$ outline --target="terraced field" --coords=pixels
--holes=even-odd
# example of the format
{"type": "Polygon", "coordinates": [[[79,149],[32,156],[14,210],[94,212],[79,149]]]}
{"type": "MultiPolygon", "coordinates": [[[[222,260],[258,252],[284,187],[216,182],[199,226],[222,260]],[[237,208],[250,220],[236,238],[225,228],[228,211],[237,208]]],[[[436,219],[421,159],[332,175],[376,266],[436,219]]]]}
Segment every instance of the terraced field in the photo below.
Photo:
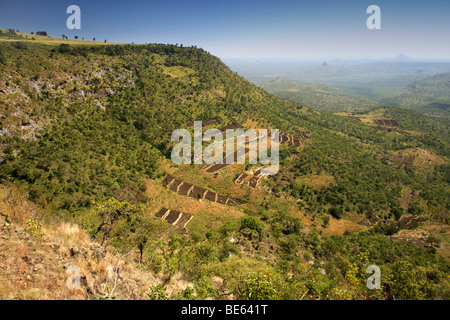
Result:
{"type": "Polygon", "coordinates": [[[398,122],[396,120],[388,119],[372,119],[373,122],[378,125],[394,127],[398,127],[398,122]]]}
{"type": "MultiPolygon", "coordinates": [[[[210,190],[176,178],[171,175],[167,175],[162,181],[162,185],[169,190],[178,194],[199,200],[208,200],[213,202],[230,206],[238,206],[246,203],[246,201],[228,197],[210,190]]],[[[233,180],[234,184],[242,185],[244,184],[252,188],[257,188],[262,178],[261,171],[262,167],[260,167],[253,172],[247,172],[239,173],[233,180]]],[[[309,139],[308,132],[296,131],[298,136],[290,134],[284,132],[280,132],[280,143],[288,145],[292,147],[297,147],[301,145],[301,139],[309,139]]],[[[166,220],[170,223],[179,226],[178,219],[181,212],[168,209],[164,207],[155,215],[166,220]]],[[[222,164],[202,164],[197,167],[205,173],[216,173],[220,170],[231,165],[225,157],[222,164]]],[[[240,125],[236,123],[221,127],[221,132],[226,132],[227,129],[241,129],[240,125]]],[[[205,121],[208,124],[217,124],[222,120],[219,116],[205,121]]],[[[233,162],[237,160],[237,150],[233,155],[233,162]]],[[[276,191],[276,197],[280,196],[276,191]]],[[[229,139],[235,139],[233,137],[229,139]]],[[[188,221],[192,218],[191,216],[188,221]]]]}
{"type": "Polygon", "coordinates": [[[188,213],[183,213],[175,210],[171,210],[163,207],[157,212],[155,216],[164,220],[173,225],[181,228],[185,228],[189,222],[190,222],[193,217],[193,215],[188,213]]]}
{"type": "Polygon", "coordinates": [[[162,182],[163,186],[174,192],[178,194],[187,196],[192,198],[201,199],[206,199],[215,202],[232,206],[237,206],[246,203],[245,201],[237,199],[232,199],[219,194],[213,191],[176,179],[170,175],[167,175],[162,182]]]}

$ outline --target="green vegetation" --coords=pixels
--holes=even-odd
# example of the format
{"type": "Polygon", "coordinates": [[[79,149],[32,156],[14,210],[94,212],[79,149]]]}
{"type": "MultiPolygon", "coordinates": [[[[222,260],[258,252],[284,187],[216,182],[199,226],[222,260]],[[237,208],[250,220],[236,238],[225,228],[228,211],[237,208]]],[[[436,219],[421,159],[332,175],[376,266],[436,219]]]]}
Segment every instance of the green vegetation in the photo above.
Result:
{"type": "Polygon", "coordinates": [[[41,238],[45,235],[44,234],[41,229],[42,229],[42,221],[39,222],[34,219],[35,218],[30,218],[27,222],[27,227],[23,230],[32,236],[36,238],[41,238]]]}
{"type": "Polygon", "coordinates": [[[261,272],[257,274],[251,272],[244,281],[244,288],[240,298],[250,300],[276,300],[278,295],[277,291],[273,284],[273,275],[269,272],[265,273],[261,273],[261,272]]]}
{"type": "Polygon", "coordinates": [[[279,78],[266,82],[260,84],[260,87],[273,94],[279,97],[297,102],[304,105],[307,105],[321,111],[340,112],[361,112],[366,111],[380,104],[395,106],[400,108],[412,110],[435,117],[446,117],[450,116],[449,110],[450,104],[450,78],[449,73],[440,74],[413,82],[392,92],[387,93],[374,97],[368,97],[364,92],[351,94],[333,87],[322,84],[303,84],[290,80],[279,78]]]}
{"type": "Polygon", "coordinates": [[[385,99],[385,103],[407,109],[415,110],[422,113],[426,113],[437,116],[441,115],[450,116],[450,73],[443,73],[418,81],[412,83],[395,91],[395,93],[390,97],[385,99]]]}
{"type": "Polygon", "coordinates": [[[275,80],[263,83],[260,86],[266,91],[279,97],[297,102],[301,104],[309,106],[322,111],[328,111],[332,112],[343,111],[354,112],[367,110],[375,106],[377,102],[366,97],[356,95],[344,94],[335,88],[324,85],[312,84],[300,84],[291,80],[277,78],[275,80]]]}
{"type": "MultiPolygon", "coordinates": [[[[398,128],[411,134],[401,134],[391,128],[376,130],[365,122],[316,110],[271,95],[232,72],[220,60],[200,48],[169,45],[75,45],[71,42],[50,45],[33,40],[0,41],[0,92],[1,150],[0,179],[2,183],[24,185],[27,198],[44,210],[49,218],[56,217],[78,222],[99,241],[110,244],[123,253],[136,251],[140,264],[163,278],[164,283],[150,288],[149,299],[231,298],[252,299],[385,299],[381,291],[371,291],[366,287],[367,267],[374,264],[382,269],[382,282],[390,283],[397,297],[403,299],[449,299],[449,264],[432,248],[394,241],[391,237],[403,228],[398,223],[407,215],[422,217],[447,216],[450,209],[449,170],[449,133],[447,124],[412,111],[389,107],[381,107],[361,112],[361,117],[394,119],[400,124],[398,128]],[[255,198],[243,187],[242,196],[249,204],[234,208],[232,213],[218,204],[214,215],[206,209],[198,209],[186,230],[178,229],[151,214],[163,201],[145,188],[149,180],[158,185],[166,173],[172,146],[170,139],[173,130],[187,127],[193,120],[204,120],[221,116],[224,125],[236,122],[242,124],[249,120],[293,134],[298,130],[311,132],[299,148],[280,146],[281,173],[261,181],[264,187],[255,191],[278,189],[282,197],[267,193],[255,198]],[[424,150],[435,159],[423,165],[389,161],[385,155],[407,152],[412,149],[424,150]],[[179,272],[194,285],[173,297],[164,291],[164,285],[179,272]],[[344,222],[353,223],[360,230],[331,235],[331,227],[344,222]],[[352,215],[369,222],[365,226],[349,221],[352,215]]],[[[232,176],[220,173],[216,176],[195,177],[206,185],[220,178],[220,191],[227,195],[232,176]]],[[[428,240],[433,244],[448,241],[443,235],[436,234],[428,240]]],[[[191,173],[195,167],[177,168],[179,173],[191,173]]],[[[335,106],[347,99],[354,99],[340,94],[335,106]]],[[[448,228],[448,220],[442,219],[439,226],[448,228]]],[[[39,227],[33,221],[30,226],[35,230],[39,227]]]]}

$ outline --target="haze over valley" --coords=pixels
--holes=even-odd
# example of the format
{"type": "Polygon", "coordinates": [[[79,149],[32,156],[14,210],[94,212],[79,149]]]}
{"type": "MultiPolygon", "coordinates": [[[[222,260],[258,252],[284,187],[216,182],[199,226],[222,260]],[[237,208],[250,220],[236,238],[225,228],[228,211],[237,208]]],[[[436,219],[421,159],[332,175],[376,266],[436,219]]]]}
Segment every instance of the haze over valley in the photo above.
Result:
{"type": "MultiPolygon", "coordinates": [[[[145,303],[145,315],[160,312],[170,319],[185,315],[214,317],[229,308],[259,317],[267,304],[267,318],[288,318],[308,305],[316,312],[324,305],[304,304],[299,300],[450,300],[450,80],[450,2],[438,0],[422,1],[355,0],[281,1],[97,1],[77,0],[77,4],[54,0],[43,2],[23,0],[2,3],[0,14],[0,300],[183,300],[179,302],[145,303]],[[278,305],[270,300],[288,300],[278,305]]],[[[348,314],[348,304],[337,303],[328,309],[336,315],[340,306],[348,314]]],[[[112,301],[105,310],[122,305],[112,301]]]]}
{"type": "Polygon", "coordinates": [[[230,68],[257,85],[275,95],[317,108],[326,111],[358,111],[365,110],[378,105],[390,105],[418,111],[433,116],[448,116],[450,111],[449,105],[450,99],[450,60],[438,59],[412,59],[402,53],[394,58],[388,59],[361,58],[357,59],[345,59],[331,58],[325,61],[319,60],[309,60],[245,59],[229,59],[225,61],[230,68]]]}

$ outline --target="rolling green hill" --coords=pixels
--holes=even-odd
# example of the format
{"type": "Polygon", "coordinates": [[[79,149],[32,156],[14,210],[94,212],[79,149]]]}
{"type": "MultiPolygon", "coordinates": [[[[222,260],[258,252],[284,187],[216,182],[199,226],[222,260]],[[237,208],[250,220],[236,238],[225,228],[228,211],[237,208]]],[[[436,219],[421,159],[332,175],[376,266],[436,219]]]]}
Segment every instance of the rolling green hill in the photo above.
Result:
{"type": "MultiPolygon", "coordinates": [[[[403,299],[449,299],[448,213],[450,208],[448,125],[412,111],[388,107],[375,108],[360,113],[335,115],[276,97],[250,83],[228,68],[216,57],[199,48],[157,44],[141,45],[100,45],[61,41],[52,44],[24,37],[0,42],[0,172],[2,217],[44,244],[48,241],[41,233],[60,221],[79,224],[97,241],[115,248],[132,263],[160,278],[160,283],[141,293],[143,298],[202,299],[385,299],[382,290],[370,290],[366,287],[367,267],[375,264],[382,269],[382,281],[390,284],[396,297],[403,299]],[[278,128],[290,142],[294,135],[300,143],[282,143],[280,150],[281,171],[274,176],[258,177],[259,165],[233,165],[216,168],[193,165],[174,165],[170,160],[172,131],[181,128],[190,129],[194,120],[207,120],[211,127],[278,128]],[[181,279],[192,285],[176,292],[166,289],[181,279]],[[24,201],[29,202],[36,210],[17,210],[24,201]],[[43,218],[48,227],[42,229],[38,223],[43,218]]],[[[312,100],[332,89],[309,86],[312,100]]],[[[331,91],[342,101],[358,104],[359,100],[331,91]]],[[[0,297],[10,297],[13,289],[1,284],[0,297]]],[[[86,298],[105,298],[85,290],[86,298]]]]}
{"type": "MultiPolygon", "coordinates": [[[[405,86],[395,90],[391,93],[387,95],[371,98],[361,95],[345,93],[336,88],[321,84],[301,84],[292,80],[280,78],[262,83],[259,86],[268,92],[284,99],[291,100],[314,108],[321,111],[342,112],[359,112],[367,110],[379,105],[390,105],[405,109],[414,110],[429,116],[445,118],[449,116],[450,98],[449,94],[450,90],[449,73],[445,73],[427,77],[421,76],[421,80],[411,82],[405,86]]],[[[383,85],[388,86],[392,83],[393,87],[398,85],[394,83],[405,81],[410,82],[413,78],[404,76],[385,80],[383,85]]]]}
{"type": "Polygon", "coordinates": [[[395,91],[392,97],[386,98],[385,102],[402,108],[414,110],[436,116],[444,115],[445,116],[450,116],[450,73],[444,73],[418,81],[412,83],[395,91]]]}
{"type": "Polygon", "coordinates": [[[279,78],[264,83],[259,86],[270,93],[282,98],[294,101],[314,108],[318,110],[335,112],[338,111],[346,111],[350,112],[367,110],[377,105],[377,103],[369,98],[355,95],[345,94],[335,88],[324,85],[316,84],[299,84],[294,81],[279,78]]]}

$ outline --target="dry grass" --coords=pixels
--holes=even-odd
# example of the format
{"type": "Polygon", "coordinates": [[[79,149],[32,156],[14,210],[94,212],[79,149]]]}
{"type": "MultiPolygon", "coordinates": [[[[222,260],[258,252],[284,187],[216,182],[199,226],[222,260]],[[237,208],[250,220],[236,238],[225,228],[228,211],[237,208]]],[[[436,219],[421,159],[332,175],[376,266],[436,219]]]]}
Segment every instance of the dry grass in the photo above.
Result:
{"type": "Polygon", "coordinates": [[[184,77],[193,74],[195,74],[195,71],[192,69],[187,67],[179,66],[173,66],[171,67],[163,67],[163,73],[170,76],[170,77],[175,78],[184,77]]]}
{"type": "Polygon", "coordinates": [[[152,272],[140,269],[138,264],[134,263],[135,251],[129,252],[128,255],[120,254],[112,247],[104,248],[89,239],[88,234],[77,225],[68,223],[60,223],[43,226],[44,238],[37,239],[23,231],[23,226],[13,223],[9,228],[0,232],[0,299],[97,299],[111,296],[120,299],[145,299],[149,287],[159,282],[152,272]],[[70,275],[66,272],[71,265],[79,267],[81,275],[81,289],[68,289],[67,284],[70,275]]]}
{"type": "Polygon", "coordinates": [[[0,185],[0,212],[7,215],[8,219],[12,222],[22,224],[32,217],[38,218],[42,216],[42,211],[36,205],[31,202],[27,200],[27,194],[24,187],[22,186],[4,185],[0,185]]]}
{"type": "Polygon", "coordinates": [[[23,41],[36,43],[40,43],[48,45],[59,45],[65,43],[72,45],[99,45],[120,44],[118,43],[113,43],[105,42],[99,38],[98,41],[80,40],[70,39],[66,40],[61,38],[53,37],[49,37],[37,35],[34,35],[22,32],[16,32],[17,35],[22,36],[22,38],[0,38],[0,42],[12,42],[23,41]]]}
{"type": "Polygon", "coordinates": [[[413,165],[418,168],[422,168],[424,169],[432,167],[441,165],[447,162],[448,162],[448,160],[429,151],[421,148],[415,148],[413,149],[409,149],[404,151],[405,153],[410,154],[415,156],[415,161],[414,159],[413,165]]]}
{"type": "Polygon", "coordinates": [[[311,175],[309,176],[305,176],[297,179],[298,184],[303,184],[313,186],[317,189],[328,187],[336,182],[333,176],[323,175],[311,175]]]}
{"type": "Polygon", "coordinates": [[[336,235],[343,236],[346,231],[351,232],[355,232],[364,229],[364,227],[354,222],[344,219],[337,219],[333,217],[330,216],[330,220],[328,225],[327,228],[322,228],[323,232],[323,233],[331,235],[336,235]]]}
{"type": "Polygon", "coordinates": [[[152,212],[155,213],[162,207],[169,208],[169,209],[194,214],[201,211],[214,215],[233,216],[237,217],[243,215],[243,212],[239,211],[238,208],[205,200],[200,200],[177,194],[163,187],[161,184],[154,180],[146,180],[147,194],[151,199],[150,206],[152,212]]]}
{"type": "Polygon", "coordinates": [[[442,241],[439,244],[436,249],[437,254],[450,263],[450,226],[446,224],[439,222],[428,222],[421,226],[420,230],[421,229],[435,236],[442,241]]]}

